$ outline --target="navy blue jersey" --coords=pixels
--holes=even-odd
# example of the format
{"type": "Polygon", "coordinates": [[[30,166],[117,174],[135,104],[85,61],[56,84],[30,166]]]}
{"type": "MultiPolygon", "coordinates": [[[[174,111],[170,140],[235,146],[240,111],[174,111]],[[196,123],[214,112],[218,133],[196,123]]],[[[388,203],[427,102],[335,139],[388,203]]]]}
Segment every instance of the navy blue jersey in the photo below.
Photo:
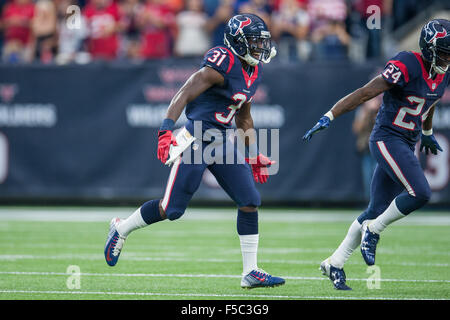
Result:
{"type": "Polygon", "coordinates": [[[446,88],[449,84],[450,78],[449,74],[438,75],[433,79],[429,79],[429,74],[424,65],[421,57],[419,53],[402,51],[393,58],[388,61],[381,75],[384,79],[390,83],[395,84],[393,88],[385,92],[383,98],[383,102],[377,116],[375,125],[371,135],[371,141],[382,140],[390,135],[400,136],[410,143],[415,144],[419,139],[422,127],[422,123],[426,118],[430,107],[434,102],[442,97],[446,88]]]}
{"type": "Polygon", "coordinates": [[[239,110],[245,102],[249,102],[254,95],[261,80],[262,70],[262,62],[252,68],[253,72],[249,75],[244,69],[238,57],[227,48],[222,46],[218,46],[211,49],[205,54],[201,67],[210,67],[222,74],[225,80],[222,86],[215,85],[208,89],[191,102],[187,104],[185,113],[188,120],[185,128],[193,134],[194,129],[193,121],[202,121],[202,127],[203,131],[212,128],[216,128],[220,130],[231,128],[234,116],[239,110]]]}

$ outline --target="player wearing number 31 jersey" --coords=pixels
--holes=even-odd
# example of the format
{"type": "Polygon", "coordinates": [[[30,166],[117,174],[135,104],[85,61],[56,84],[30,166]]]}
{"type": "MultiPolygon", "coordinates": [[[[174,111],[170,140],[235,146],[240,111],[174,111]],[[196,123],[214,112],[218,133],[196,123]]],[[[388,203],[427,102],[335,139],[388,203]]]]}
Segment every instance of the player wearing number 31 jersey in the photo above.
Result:
{"type": "Polygon", "coordinates": [[[401,52],[388,61],[382,73],[363,87],[341,99],[319,121],[314,127],[305,134],[304,140],[310,140],[313,134],[327,128],[333,119],[355,108],[364,102],[384,92],[383,102],[377,116],[375,125],[371,135],[369,145],[372,154],[378,163],[371,182],[370,201],[367,209],[351,225],[345,238],[335,252],[328,258],[322,262],[320,268],[323,274],[328,276],[337,290],[349,290],[346,281],[343,266],[353,251],[359,245],[363,257],[367,265],[375,265],[375,253],[380,234],[388,225],[402,218],[425,205],[429,200],[431,193],[430,188],[420,164],[414,152],[416,142],[421,139],[420,152],[425,148],[426,155],[430,151],[434,154],[442,150],[433,134],[432,127],[432,119],[435,105],[442,96],[450,81],[450,75],[447,71],[450,64],[450,21],[443,19],[429,21],[422,29],[419,40],[420,52],[401,52]]]}
{"type": "Polygon", "coordinates": [[[272,276],[258,267],[257,263],[258,233],[258,207],[261,201],[254,182],[266,183],[268,176],[268,166],[275,163],[257,151],[255,134],[247,135],[248,157],[240,152],[226,137],[226,129],[230,128],[234,118],[237,128],[247,132],[254,128],[250,110],[251,102],[261,79],[262,63],[268,63],[276,52],[271,43],[271,35],[264,21],[254,14],[243,14],[232,17],[225,28],[224,41],[226,45],[213,48],[206,53],[200,69],[191,76],[173,98],[168,108],[167,113],[158,133],[158,159],[164,163],[173,161],[164,196],[160,199],[147,201],[129,217],[123,220],[115,218],[111,221],[109,234],[106,241],[104,252],[107,265],[114,266],[117,262],[125,240],[132,231],[163,220],[176,220],[184,214],[189,202],[199,186],[204,172],[207,169],[215,176],[216,180],[237,205],[237,230],[240,240],[243,262],[243,271],[240,285],[245,288],[270,287],[284,284],[284,279],[272,276]],[[175,124],[185,107],[188,120],[182,132],[175,137],[172,133],[175,124]],[[188,154],[195,154],[199,150],[206,150],[214,145],[214,161],[206,161],[201,153],[200,158],[192,160],[188,154]],[[223,134],[219,139],[209,138],[212,130],[223,134]],[[201,129],[198,133],[197,124],[201,125],[201,129]]]}
{"type": "Polygon", "coordinates": [[[246,65],[247,71],[242,65],[237,56],[227,46],[219,46],[209,50],[206,54],[202,63],[201,67],[208,67],[213,69],[222,75],[225,80],[224,86],[213,86],[204,92],[186,106],[186,116],[188,120],[186,127],[193,134],[194,121],[202,120],[202,127],[203,131],[213,128],[222,129],[220,130],[231,128],[233,119],[235,115],[244,104],[250,102],[262,78],[262,63],[259,63],[252,67],[246,65]]]}

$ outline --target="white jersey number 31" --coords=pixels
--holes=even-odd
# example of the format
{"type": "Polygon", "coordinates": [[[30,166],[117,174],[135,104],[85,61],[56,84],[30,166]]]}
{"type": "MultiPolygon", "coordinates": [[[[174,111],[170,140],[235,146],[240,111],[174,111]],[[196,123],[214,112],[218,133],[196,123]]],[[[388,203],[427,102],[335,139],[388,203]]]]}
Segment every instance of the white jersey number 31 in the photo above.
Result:
{"type": "Polygon", "coordinates": [[[241,93],[237,93],[232,96],[232,100],[236,102],[235,104],[230,105],[226,108],[230,110],[227,115],[225,112],[216,112],[215,115],[216,120],[224,124],[228,124],[233,118],[235,114],[242,106],[247,100],[247,96],[245,94],[241,93]]]}

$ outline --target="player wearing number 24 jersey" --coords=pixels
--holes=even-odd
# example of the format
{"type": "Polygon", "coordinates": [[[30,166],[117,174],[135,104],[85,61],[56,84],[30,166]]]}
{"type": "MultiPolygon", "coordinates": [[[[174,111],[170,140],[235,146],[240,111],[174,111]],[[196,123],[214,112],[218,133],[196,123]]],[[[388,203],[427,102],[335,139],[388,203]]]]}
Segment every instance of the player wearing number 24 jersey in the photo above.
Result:
{"type": "Polygon", "coordinates": [[[250,111],[252,98],[261,80],[262,63],[268,63],[276,52],[271,43],[271,35],[264,21],[256,15],[243,14],[232,17],[225,28],[224,45],[213,48],[206,53],[199,70],[191,76],[173,98],[168,108],[167,113],[158,133],[158,159],[165,163],[169,156],[173,163],[163,198],[147,201],[130,216],[123,220],[116,218],[112,219],[104,251],[107,265],[114,266],[117,262],[125,240],[132,231],[163,220],[177,220],[184,214],[189,202],[199,186],[206,168],[210,171],[224,190],[237,205],[237,230],[240,240],[243,262],[243,271],[240,285],[245,288],[270,287],[285,284],[285,279],[272,276],[258,267],[257,263],[258,233],[258,207],[261,201],[254,182],[266,183],[268,176],[268,166],[275,163],[257,151],[255,136],[247,140],[249,157],[242,161],[245,155],[239,153],[235,145],[231,146],[228,139],[219,139],[224,145],[225,152],[220,153],[221,149],[215,148],[215,161],[209,162],[203,158],[193,163],[186,154],[207,148],[212,144],[217,145],[217,141],[202,137],[206,129],[218,129],[220,133],[231,127],[233,118],[238,129],[245,131],[253,129],[253,122],[250,111]],[[175,137],[172,132],[175,124],[185,107],[188,120],[182,134],[175,137]],[[232,157],[240,159],[232,163],[227,162],[230,150],[232,157]],[[201,123],[201,134],[197,136],[196,123],[201,123]],[[173,150],[183,150],[181,155],[173,150]],[[197,140],[193,144],[193,135],[197,140]]]}
{"type": "Polygon", "coordinates": [[[443,19],[437,19],[428,22],[422,29],[419,39],[420,52],[401,52],[388,61],[382,73],[364,86],[338,101],[318,122],[315,126],[304,135],[304,140],[309,141],[314,134],[328,127],[333,119],[356,108],[357,106],[379,94],[384,93],[382,103],[370,138],[369,145],[372,155],[378,162],[371,182],[370,201],[367,209],[351,225],[345,238],[333,254],[321,263],[320,270],[332,280],[334,287],[340,290],[349,290],[343,266],[353,251],[360,244],[360,250],[366,264],[374,265],[376,249],[382,231],[390,224],[402,218],[425,205],[431,196],[430,188],[420,164],[414,153],[416,142],[421,139],[420,152],[424,149],[427,155],[430,151],[434,154],[442,150],[433,134],[432,121],[435,105],[443,95],[450,81],[450,75],[447,71],[450,64],[450,21],[443,19]]]}
{"type": "Polygon", "coordinates": [[[393,135],[404,138],[408,142],[414,144],[419,140],[422,127],[422,122],[426,120],[432,106],[442,97],[447,86],[450,76],[448,73],[442,74],[436,74],[434,78],[429,78],[429,72],[420,54],[416,52],[401,52],[387,62],[385,69],[381,74],[382,78],[387,82],[394,85],[392,88],[384,93],[381,109],[377,116],[376,122],[371,139],[374,141],[381,140],[387,135],[393,135]]]}

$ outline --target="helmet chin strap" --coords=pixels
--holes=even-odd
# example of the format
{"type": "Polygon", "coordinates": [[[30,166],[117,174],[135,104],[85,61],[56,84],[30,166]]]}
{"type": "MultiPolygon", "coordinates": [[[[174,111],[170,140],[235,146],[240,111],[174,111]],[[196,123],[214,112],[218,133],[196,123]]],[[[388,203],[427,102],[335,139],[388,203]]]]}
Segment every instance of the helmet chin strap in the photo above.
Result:
{"type": "Polygon", "coordinates": [[[272,46],[271,49],[270,55],[269,58],[264,60],[263,62],[265,63],[269,63],[273,57],[274,58],[276,56],[277,52],[276,48],[272,46]]]}
{"type": "Polygon", "coordinates": [[[248,52],[243,59],[251,66],[256,66],[259,62],[259,60],[255,58],[251,55],[248,52]]]}
{"type": "MultiPolygon", "coordinates": [[[[255,58],[251,55],[248,53],[247,53],[244,59],[249,65],[254,66],[258,64],[259,62],[259,60],[255,58]]],[[[271,49],[270,56],[266,59],[262,59],[262,62],[266,63],[266,64],[270,62],[272,58],[276,56],[277,52],[276,48],[272,46],[271,49]]]]}
{"type": "Polygon", "coordinates": [[[436,65],[436,59],[434,56],[432,64],[432,69],[438,74],[445,74],[447,72],[448,68],[448,66],[444,67],[446,68],[439,67],[441,66],[436,65]]]}

